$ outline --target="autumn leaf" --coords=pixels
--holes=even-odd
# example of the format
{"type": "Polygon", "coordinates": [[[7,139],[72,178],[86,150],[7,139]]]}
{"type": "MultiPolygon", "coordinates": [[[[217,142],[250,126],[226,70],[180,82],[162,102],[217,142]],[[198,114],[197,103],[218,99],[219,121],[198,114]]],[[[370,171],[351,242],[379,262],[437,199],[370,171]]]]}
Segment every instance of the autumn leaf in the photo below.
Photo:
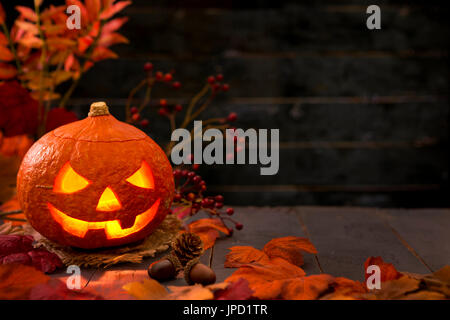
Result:
{"type": "Polygon", "coordinates": [[[131,4],[131,1],[119,1],[103,11],[100,15],[99,18],[102,20],[106,20],[110,18],[122,10],[126,7],[131,4]]]}
{"type": "Polygon", "coordinates": [[[0,63],[0,80],[6,80],[14,78],[17,74],[17,71],[15,67],[11,65],[4,63],[0,63]]]}
{"type": "Polygon", "coordinates": [[[0,265],[0,300],[16,300],[20,299],[23,300],[28,299],[31,289],[37,285],[46,283],[50,278],[43,273],[37,270],[33,267],[19,264],[8,264],[4,265],[0,265]]]}
{"type": "MultiPolygon", "coordinates": [[[[370,257],[365,261],[364,266],[364,270],[367,270],[370,265],[377,265],[380,269],[381,274],[380,276],[381,282],[397,279],[401,277],[401,273],[398,272],[392,264],[384,262],[382,258],[380,257],[370,257]]],[[[369,276],[370,278],[370,274],[365,273],[365,278],[366,282],[369,276]]]]}
{"type": "Polygon", "coordinates": [[[226,256],[226,260],[224,266],[227,268],[238,268],[244,265],[249,264],[256,262],[264,263],[269,261],[269,257],[262,251],[249,246],[236,246],[229,248],[230,252],[226,256]]]}
{"type": "Polygon", "coordinates": [[[167,296],[168,294],[167,290],[157,281],[153,279],[147,279],[145,280],[136,282],[132,282],[124,285],[123,289],[127,291],[130,295],[139,300],[158,300],[163,298],[167,296]]]}
{"type": "Polygon", "coordinates": [[[37,249],[32,247],[33,237],[29,236],[15,235],[0,235],[0,263],[3,264],[19,263],[32,266],[41,271],[46,273],[50,273],[63,266],[62,262],[58,256],[44,249],[37,249]]]}
{"type": "Polygon", "coordinates": [[[33,35],[37,35],[39,32],[39,30],[35,24],[29,22],[18,20],[16,20],[15,25],[16,23],[17,27],[33,35]]]}
{"type": "Polygon", "coordinates": [[[5,22],[6,15],[3,7],[1,3],[0,4],[0,24],[4,24],[5,22]]]}
{"type": "Polygon", "coordinates": [[[107,59],[114,59],[118,58],[118,55],[112,51],[104,47],[96,47],[92,55],[93,62],[94,61],[99,61],[107,59]]]}
{"type": "Polygon", "coordinates": [[[42,5],[43,0],[34,0],[34,3],[35,7],[40,7],[41,3],[42,5]]]}
{"type": "Polygon", "coordinates": [[[7,46],[9,44],[8,40],[5,35],[1,32],[0,33],[0,45],[5,46],[7,46]]]}
{"type": "Polygon", "coordinates": [[[303,252],[314,253],[312,254],[318,253],[316,249],[310,241],[306,238],[297,237],[291,236],[286,237],[277,238],[270,241],[264,246],[263,251],[271,258],[275,257],[279,257],[284,259],[295,265],[299,266],[303,266],[303,252]]]}
{"type": "Polygon", "coordinates": [[[93,42],[94,41],[92,37],[88,36],[83,36],[85,37],[78,38],[78,50],[80,53],[84,53],[89,47],[93,42]]]}
{"type": "Polygon", "coordinates": [[[89,19],[92,23],[93,22],[98,19],[97,18],[99,14],[100,8],[101,7],[100,0],[85,0],[86,8],[88,13],[89,19]]]}
{"type": "Polygon", "coordinates": [[[105,23],[102,29],[102,34],[106,34],[114,32],[121,28],[128,20],[128,18],[126,17],[119,17],[121,18],[116,18],[112,20],[105,23]]]}
{"type": "Polygon", "coordinates": [[[253,290],[250,289],[248,281],[242,278],[231,283],[224,289],[217,290],[214,294],[214,300],[247,300],[251,298],[253,294],[253,290]]]}
{"type": "Polygon", "coordinates": [[[189,232],[197,233],[202,240],[204,249],[206,250],[210,248],[214,245],[215,241],[219,236],[219,231],[229,236],[230,231],[223,223],[220,219],[212,219],[206,218],[204,219],[200,219],[193,222],[188,225],[189,232]]]}
{"type": "Polygon", "coordinates": [[[15,6],[16,10],[18,10],[22,17],[33,22],[36,22],[37,20],[37,16],[34,10],[24,6],[15,6]]]}
{"type": "Polygon", "coordinates": [[[168,286],[168,289],[172,292],[163,299],[165,300],[213,300],[214,296],[213,292],[209,289],[199,284],[189,286],[168,286]]]}
{"type": "Polygon", "coordinates": [[[121,35],[118,33],[112,33],[104,35],[100,38],[99,42],[98,42],[100,46],[103,46],[108,47],[115,44],[126,43],[124,44],[129,43],[129,40],[125,37],[121,35]]]}
{"type": "Polygon", "coordinates": [[[8,48],[0,45],[0,60],[6,61],[10,61],[14,60],[14,56],[8,48]]]}

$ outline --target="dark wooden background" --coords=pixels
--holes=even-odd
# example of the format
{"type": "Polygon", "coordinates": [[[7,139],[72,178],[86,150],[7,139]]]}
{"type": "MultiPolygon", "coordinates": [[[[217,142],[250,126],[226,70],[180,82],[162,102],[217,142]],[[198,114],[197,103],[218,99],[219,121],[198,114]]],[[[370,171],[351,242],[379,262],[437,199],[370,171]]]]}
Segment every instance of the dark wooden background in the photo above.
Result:
{"type": "MultiPolygon", "coordinates": [[[[345,205],[411,207],[449,207],[449,138],[448,10],[436,1],[358,1],[354,0],[288,1],[192,1],[135,0],[123,13],[131,18],[121,32],[130,39],[130,44],[116,47],[121,59],[101,62],[85,76],[70,105],[81,115],[86,113],[90,102],[101,99],[107,101],[116,116],[123,117],[125,98],[142,77],[142,67],[145,61],[152,61],[158,70],[177,70],[175,75],[184,85],[178,93],[163,88],[155,90],[155,98],[169,98],[183,102],[200,89],[206,77],[215,72],[222,72],[232,87],[226,98],[219,99],[210,115],[225,115],[231,111],[237,112],[239,119],[237,126],[244,128],[280,128],[280,171],[276,176],[259,176],[259,166],[202,166],[200,173],[206,180],[212,193],[224,193],[227,203],[245,205],[345,205]],[[366,6],[375,3],[381,7],[382,30],[369,31],[366,27],[366,6]]],[[[168,123],[152,110],[144,115],[152,122],[147,132],[161,143],[169,137],[168,123]]]]}

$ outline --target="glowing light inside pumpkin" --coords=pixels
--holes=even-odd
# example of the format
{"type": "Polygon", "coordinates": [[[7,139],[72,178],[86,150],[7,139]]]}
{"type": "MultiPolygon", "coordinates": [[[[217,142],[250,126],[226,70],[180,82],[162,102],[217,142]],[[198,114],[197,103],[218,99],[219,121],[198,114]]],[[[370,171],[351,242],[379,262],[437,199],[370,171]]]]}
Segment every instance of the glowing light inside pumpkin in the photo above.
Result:
{"type": "Polygon", "coordinates": [[[150,189],[154,189],[154,180],[152,172],[150,168],[147,163],[143,161],[140,168],[136,171],[133,175],[126,179],[126,181],[136,186],[143,188],[150,189]]]}
{"type": "Polygon", "coordinates": [[[67,162],[60,171],[57,176],[55,180],[53,191],[55,192],[68,194],[76,192],[82,190],[90,184],[90,181],[83,177],[74,170],[71,166],[69,162],[67,162]]]}
{"type": "Polygon", "coordinates": [[[114,211],[119,209],[122,207],[118,199],[118,198],[110,187],[107,187],[103,192],[98,202],[96,210],[101,211],[114,211]]]}
{"type": "Polygon", "coordinates": [[[116,239],[125,237],[141,230],[151,222],[155,216],[158,210],[160,202],[159,198],[148,210],[136,216],[134,224],[129,228],[122,229],[119,220],[115,220],[94,222],[85,221],[68,216],[49,203],[48,206],[50,212],[54,220],[61,225],[64,230],[69,233],[78,237],[83,238],[89,230],[95,230],[104,229],[107,239],[116,239]]]}

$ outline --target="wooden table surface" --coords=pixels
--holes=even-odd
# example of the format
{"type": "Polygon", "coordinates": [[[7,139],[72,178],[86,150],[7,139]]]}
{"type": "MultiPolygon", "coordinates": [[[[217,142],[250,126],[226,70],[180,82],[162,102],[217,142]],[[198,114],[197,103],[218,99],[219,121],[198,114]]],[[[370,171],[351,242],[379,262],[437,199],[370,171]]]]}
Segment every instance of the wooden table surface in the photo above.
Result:
{"type": "MultiPolygon", "coordinates": [[[[210,264],[217,274],[217,282],[222,281],[235,270],[224,268],[225,256],[228,252],[228,248],[239,245],[248,245],[261,249],[270,239],[286,236],[308,237],[318,250],[318,255],[305,254],[305,264],[303,268],[307,274],[327,273],[336,276],[341,276],[356,280],[364,280],[364,262],[370,256],[380,256],[386,261],[394,264],[398,270],[424,274],[437,270],[450,263],[450,209],[380,209],[345,207],[298,207],[236,207],[234,218],[244,224],[243,231],[235,231],[233,236],[219,239],[213,248],[208,250],[202,258],[204,264],[210,264]]],[[[103,292],[119,287],[128,282],[147,279],[146,268],[158,258],[146,259],[142,264],[124,264],[104,270],[82,269],[83,286],[103,292]]],[[[171,285],[186,285],[183,279],[177,279],[164,284],[171,285]]],[[[67,277],[66,273],[59,273],[52,276],[60,278],[67,277]]]]}

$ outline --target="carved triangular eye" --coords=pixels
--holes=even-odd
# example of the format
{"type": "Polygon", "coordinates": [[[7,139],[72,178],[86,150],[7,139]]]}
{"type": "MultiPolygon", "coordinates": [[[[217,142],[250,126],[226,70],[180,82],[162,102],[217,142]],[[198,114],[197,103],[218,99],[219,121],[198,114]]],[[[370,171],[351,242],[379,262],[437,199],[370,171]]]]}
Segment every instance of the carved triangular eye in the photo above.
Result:
{"type": "Polygon", "coordinates": [[[140,168],[132,175],[130,177],[125,180],[135,186],[142,188],[150,189],[154,189],[154,180],[152,172],[150,168],[147,163],[143,161],[140,168]]]}
{"type": "Polygon", "coordinates": [[[60,171],[57,176],[55,180],[53,191],[55,192],[68,194],[76,192],[81,190],[87,187],[90,183],[90,181],[83,177],[74,170],[71,166],[69,162],[67,162],[60,171]]]}

